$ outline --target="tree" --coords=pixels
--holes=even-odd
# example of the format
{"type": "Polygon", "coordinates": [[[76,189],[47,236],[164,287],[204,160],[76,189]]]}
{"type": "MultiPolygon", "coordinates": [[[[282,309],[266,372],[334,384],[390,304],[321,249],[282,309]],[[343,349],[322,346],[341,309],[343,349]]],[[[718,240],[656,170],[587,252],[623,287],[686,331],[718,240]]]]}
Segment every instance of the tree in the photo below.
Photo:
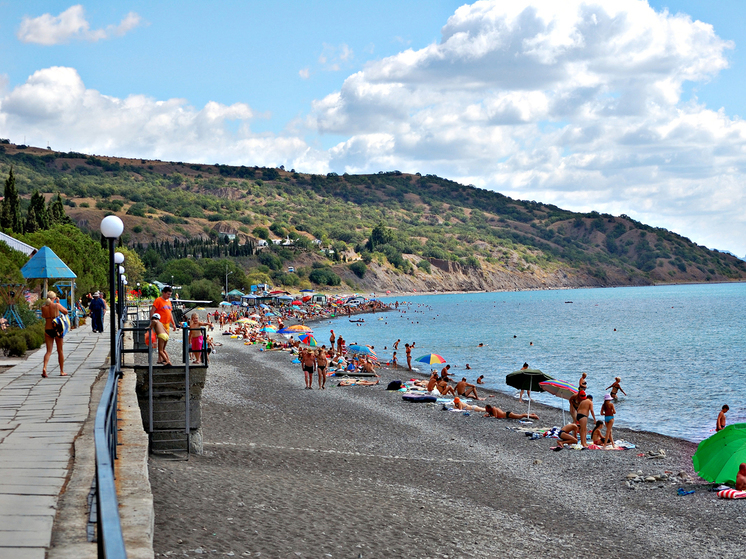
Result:
{"type": "Polygon", "coordinates": [[[269,240],[270,236],[269,237],[269,232],[267,228],[258,226],[253,229],[253,234],[260,239],[269,240]]]}
{"type": "Polygon", "coordinates": [[[0,228],[9,229],[13,232],[18,233],[23,233],[23,225],[20,208],[20,200],[16,186],[12,166],[8,177],[5,182],[4,197],[0,211],[0,228]]]}
{"type": "Polygon", "coordinates": [[[36,189],[31,198],[23,230],[27,233],[32,233],[39,230],[47,230],[50,226],[50,220],[49,213],[45,204],[45,199],[36,189]]]}
{"type": "Polygon", "coordinates": [[[118,247],[116,250],[124,255],[125,259],[123,266],[125,267],[125,274],[130,288],[136,288],[136,283],[144,281],[145,271],[145,267],[139,256],[135,250],[127,247],[118,247]]]}
{"type": "Polygon", "coordinates": [[[50,222],[53,224],[60,224],[71,223],[70,218],[66,215],[60,193],[58,191],[57,197],[52,200],[49,205],[48,210],[50,218],[50,222]]]}
{"type": "Polygon", "coordinates": [[[222,299],[221,294],[221,288],[213,281],[206,279],[200,279],[191,283],[187,290],[188,297],[195,300],[211,301],[213,305],[217,305],[222,299]]]}
{"type": "Polygon", "coordinates": [[[393,241],[393,235],[391,231],[385,227],[384,222],[379,222],[379,224],[374,227],[372,231],[369,239],[366,244],[366,248],[372,252],[376,251],[377,246],[389,244],[393,241]]]}

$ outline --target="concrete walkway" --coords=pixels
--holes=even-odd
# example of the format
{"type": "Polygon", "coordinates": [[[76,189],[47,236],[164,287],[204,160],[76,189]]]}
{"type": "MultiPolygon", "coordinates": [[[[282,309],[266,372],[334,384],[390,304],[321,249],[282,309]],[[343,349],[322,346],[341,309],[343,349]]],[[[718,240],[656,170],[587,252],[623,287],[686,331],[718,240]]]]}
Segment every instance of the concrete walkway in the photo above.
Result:
{"type": "Polygon", "coordinates": [[[69,376],[60,378],[56,352],[51,356],[48,368],[49,378],[41,378],[44,347],[0,375],[0,559],[43,559],[49,548],[58,499],[67,480],[73,459],[74,442],[89,415],[91,388],[103,367],[108,366],[109,333],[93,334],[89,324],[69,332],[64,341],[65,369],[69,376]]]}

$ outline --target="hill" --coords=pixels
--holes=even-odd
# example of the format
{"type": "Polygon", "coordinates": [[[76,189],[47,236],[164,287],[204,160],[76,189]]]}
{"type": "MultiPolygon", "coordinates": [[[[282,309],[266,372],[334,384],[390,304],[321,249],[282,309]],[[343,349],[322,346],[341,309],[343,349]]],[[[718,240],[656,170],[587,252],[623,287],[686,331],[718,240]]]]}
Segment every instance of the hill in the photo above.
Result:
{"type": "MultiPolygon", "coordinates": [[[[394,171],[368,175],[311,175],[283,169],[194,164],[64,153],[6,143],[0,146],[0,172],[6,177],[12,164],[22,202],[27,205],[35,189],[49,197],[62,193],[67,214],[78,227],[96,237],[99,222],[106,213],[116,213],[126,222],[123,242],[139,252],[151,276],[167,281],[176,269],[188,282],[204,273],[203,258],[226,258],[237,264],[245,281],[301,286],[343,282],[353,290],[484,290],[636,285],[681,282],[734,281],[746,279],[746,263],[729,254],[711,250],[673,232],[648,226],[623,215],[572,212],[540,202],[515,200],[498,193],[464,185],[432,175],[411,175],[394,171]],[[189,267],[183,260],[195,260],[201,272],[189,267]],[[273,246],[272,241],[285,241],[289,246],[273,246]]],[[[216,282],[220,275],[213,270],[210,279],[216,282]]]]}

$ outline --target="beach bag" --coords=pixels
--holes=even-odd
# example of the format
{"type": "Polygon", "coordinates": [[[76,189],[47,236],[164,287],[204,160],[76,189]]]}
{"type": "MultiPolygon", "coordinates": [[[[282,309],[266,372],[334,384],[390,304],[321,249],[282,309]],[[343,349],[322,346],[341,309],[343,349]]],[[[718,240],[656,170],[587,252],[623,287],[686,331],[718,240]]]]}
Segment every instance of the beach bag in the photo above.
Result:
{"type": "Polygon", "coordinates": [[[154,329],[148,329],[145,333],[145,342],[147,346],[151,346],[155,348],[157,345],[157,337],[155,332],[154,329]]]}
{"type": "Polygon", "coordinates": [[[60,315],[53,319],[53,327],[56,333],[56,337],[63,338],[69,332],[70,326],[70,322],[68,316],[61,313],[60,315]]]}
{"type": "Polygon", "coordinates": [[[394,380],[389,383],[386,389],[387,390],[392,391],[396,391],[401,389],[402,387],[402,381],[398,380],[394,380]]]}

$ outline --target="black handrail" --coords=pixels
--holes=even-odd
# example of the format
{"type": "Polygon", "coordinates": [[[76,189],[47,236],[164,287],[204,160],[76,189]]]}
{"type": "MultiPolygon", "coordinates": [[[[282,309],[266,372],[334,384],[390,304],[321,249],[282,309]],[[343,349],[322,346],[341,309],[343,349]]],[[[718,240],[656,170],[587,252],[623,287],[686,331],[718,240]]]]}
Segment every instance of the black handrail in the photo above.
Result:
{"type": "Polygon", "coordinates": [[[115,484],[115,461],[117,457],[117,417],[118,381],[121,377],[121,351],[123,343],[123,319],[120,319],[115,345],[115,355],[110,356],[110,365],[107,381],[96,412],[94,431],[96,462],[97,543],[98,557],[105,559],[126,559],[127,555],[125,549],[115,484]]]}

